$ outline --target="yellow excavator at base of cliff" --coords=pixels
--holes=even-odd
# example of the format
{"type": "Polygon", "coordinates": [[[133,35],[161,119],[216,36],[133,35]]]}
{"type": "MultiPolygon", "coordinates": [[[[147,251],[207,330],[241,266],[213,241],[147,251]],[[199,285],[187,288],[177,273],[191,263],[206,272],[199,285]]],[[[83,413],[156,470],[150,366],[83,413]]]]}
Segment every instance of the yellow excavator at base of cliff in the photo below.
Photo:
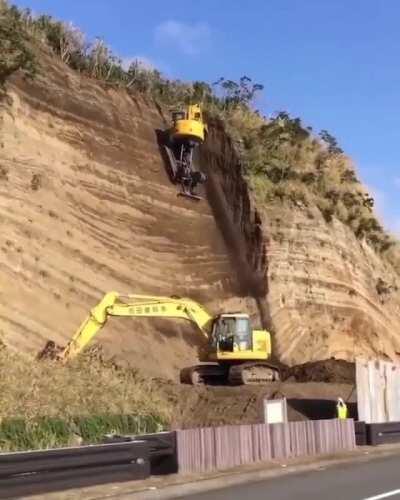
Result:
{"type": "MultiPolygon", "coordinates": [[[[65,348],[60,349],[56,357],[64,361],[71,360],[84,350],[112,316],[129,317],[145,317],[179,319],[187,320],[195,324],[205,340],[204,345],[199,352],[200,361],[205,363],[181,370],[181,381],[193,384],[215,382],[236,384],[258,384],[280,379],[278,367],[269,361],[271,354],[271,336],[267,330],[252,330],[249,315],[244,313],[223,313],[214,317],[200,304],[191,299],[176,297],[163,297],[143,295],[131,295],[123,296],[115,292],[109,292],[103,298],[90,312],[65,348]]],[[[50,341],[38,358],[48,357],[54,351],[55,345],[50,341]]]]}
{"type": "Polygon", "coordinates": [[[193,199],[200,200],[201,198],[196,192],[196,187],[200,184],[205,183],[207,179],[205,174],[194,168],[194,150],[205,141],[208,130],[203,118],[202,110],[199,104],[192,104],[187,106],[185,110],[175,111],[172,114],[172,125],[167,132],[167,138],[164,144],[164,148],[168,159],[170,174],[172,181],[181,185],[181,191],[178,195],[185,196],[193,199]]]}

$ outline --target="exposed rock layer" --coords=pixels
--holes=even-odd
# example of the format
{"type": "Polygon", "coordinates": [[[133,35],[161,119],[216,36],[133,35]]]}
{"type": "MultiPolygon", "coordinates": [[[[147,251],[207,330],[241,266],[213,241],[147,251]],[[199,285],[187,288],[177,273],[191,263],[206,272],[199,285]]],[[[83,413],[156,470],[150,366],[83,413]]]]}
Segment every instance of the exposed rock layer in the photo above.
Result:
{"type": "Polygon", "coordinates": [[[400,349],[399,325],[400,321],[400,294],[398,288],[398,277],[390,266],[367,245],[356,238],[351,230],[336,220],[327,224],[317,209],[278,205],[264,207],[262,215],[264,232],[269,235],[268,250],[270,292],[268,298],[276,334],[277,353],[284,363],[295,364],[334,357],[340,359],[352,360],[358,356],[397,358],[397,353],[400,349]]]}
{"type": "MultiPolygon", "coordinates": [[[[166,127],[169,119],[157,104],[81,77],[45,54],[42,75],[30,82],[15,78],[8,86],[0,111],[0,332],[3,340],[13,348],[35,352],[50,338],[61,344],[66,342],[90,309],[106,291],[187,295],[202,302],[215,313],[230,310],[249,310],[256,326],[268,326],[271,312],[277,353],[283,362],[290,364],[335,357],[351,360],[357,355],[396,357],[399,346],[400,298],[393,272],[368,246],[358,241],[350,230],[336,220],[327,225],[317,209],[276,205],[255,208],[233,146],[219,123],[210,124],[210,137],[196,159],[208,176],[204,202],[196,203],[177,196],[177,188],[170,183],[157,142],[156,131],[166,127]],[[379,279],[388,287],[378,287],[379,279]]],[[[188,323],[125,319],[110,320],[98,340],[108,352],[153,375],[176,378],[180,368],[195,363],[200,336],[188,323]]]]}
{"type": "MultiPolygon", "coordinates": [[[[3,341],[18,349],[37,351],[49,337],[61,345],[67,341],[90,309],[106,291],[115,290],[125,293],[175,294],[186,295],[201,301],[215,313],[224,310],[249,310],[257,324],[261,320],[253,297],[255,277],[263,275],[261,267],[254,274],[247,264],[253,221],[247,191],[238,165],[228,168],[224,157],[233,154],[221,130],[216,127],[211,130],[208,150],[204,153],[215,191],[207,193],[210,200],[198,203],[177,196],[177,188],[169,181],[156,139],[156,130],[166,128],[168,117],[153,103],[118,90],[103,88],[97,83],[80,77],[61,64],[45,56],[42,63],[49,66],[46,79],[40,76],[31,83],[16,79],[10,84],[1,108],[0,189],[1,242],[0,249],[0,328],[3,341]],[[228,201],[223,203],[225,214],[215,218],[215,201],[221,191],[228,201]],[[223,232],[234,236],[226,246],[223,232]],[[241,262],[242,275],[236,271],[237,262],[241,262]]],[[[133,365],[154,375],[176,377],[179,369],[196,361],[196,348],[201,338],[195,328],[184,322],[124,319],[111,319],[99,337],[106,351],[127,360],[133,365]]]]}

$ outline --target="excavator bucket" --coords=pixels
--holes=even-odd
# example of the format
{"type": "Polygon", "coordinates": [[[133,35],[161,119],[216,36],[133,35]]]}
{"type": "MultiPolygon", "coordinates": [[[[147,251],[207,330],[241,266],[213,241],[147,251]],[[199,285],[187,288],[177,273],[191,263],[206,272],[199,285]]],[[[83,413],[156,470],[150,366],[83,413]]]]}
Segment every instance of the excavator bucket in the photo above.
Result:
{"type": "Polygon", "coordinates": [[[195,194],[190,192],[190,191],[183,189],[182,191],[177,194],[177,196],[180,196],[195,200],[200,201],[203,199],[201,196],[195,194]]]}
{"type": "Polygon", "coordinates": [[[205,182],[205,175],[197,172],[193,172],[190,165],[186,165],[179,160],[177,160],[173,151],[168,145],[164,145],[164,150],[168,159],[169,173],[171,180],[176,183],[180,182],[181,186],[181,190],[177,195],[184,197],[194,200],[201,201],[203,198],[192,191],[189,186],[192,182],[192,177],[198,175],[201,177],[200,183],[205,182]]]}
{"type": "Polygon", "coordinates": [[[48,341],[44,347],[37,355],[37,359],[39,360],[48,359],[52,360],[56,360],[58,359],[61,352],[63,351],[63,347],[59,346],[52,341],[48,341]]]}
{"type": "Polygon", "coordinates": [[[182,170],[181,183],[182,191],[178,194],[189,198],[197,200],[202,200],[202,197],[198,195],[195,191],[195,189],[199,184],[203,184],[207,179],[206,175],[199,171],[192,170],[191,165],[184,165],[184,168],[182,170]]]}

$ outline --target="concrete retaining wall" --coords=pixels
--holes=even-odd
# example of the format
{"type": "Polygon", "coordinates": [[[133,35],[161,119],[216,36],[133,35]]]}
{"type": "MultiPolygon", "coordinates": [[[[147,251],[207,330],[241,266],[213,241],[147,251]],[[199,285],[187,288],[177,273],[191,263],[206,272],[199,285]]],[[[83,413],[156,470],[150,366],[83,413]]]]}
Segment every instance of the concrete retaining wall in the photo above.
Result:
{"type": "Polygon", "coordinates": [[[265,424],[226,426],[211,428],[202,428],[177,431],[177,448],[179,469],[180,473],[205,472],[224,469],[255,462],[331,453],[355,448],[355,436],[354,423],[353,419],[341,420],[337,419],[276,424],[265,424]]]}

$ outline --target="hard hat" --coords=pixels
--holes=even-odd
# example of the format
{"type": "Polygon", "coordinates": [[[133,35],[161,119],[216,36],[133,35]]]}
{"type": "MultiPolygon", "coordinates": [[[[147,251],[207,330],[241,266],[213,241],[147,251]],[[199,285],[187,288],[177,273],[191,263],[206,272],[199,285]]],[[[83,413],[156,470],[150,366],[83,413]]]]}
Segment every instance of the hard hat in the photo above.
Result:
{"type": "Polygon", "coordinates": [[[344,406],[344,402],[342,398],[341,397],[337,397],[339,398],[336,400],[338,400],[338,404],[343,404],[344,406]]]}

